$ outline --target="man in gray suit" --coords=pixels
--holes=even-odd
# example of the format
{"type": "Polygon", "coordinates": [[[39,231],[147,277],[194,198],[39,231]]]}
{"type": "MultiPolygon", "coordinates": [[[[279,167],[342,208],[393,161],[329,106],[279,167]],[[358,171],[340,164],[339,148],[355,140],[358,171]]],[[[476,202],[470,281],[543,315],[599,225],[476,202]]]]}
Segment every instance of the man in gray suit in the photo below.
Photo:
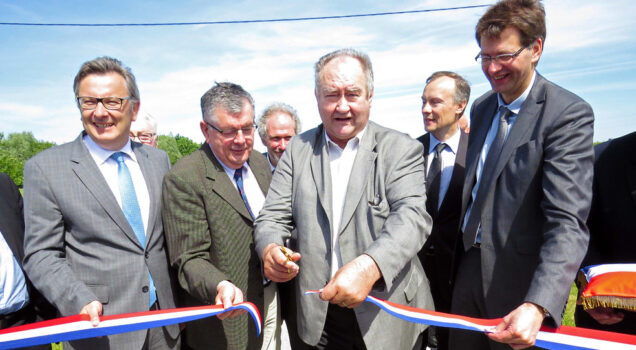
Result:
{"type": "Polygon", "coordinates": [[[427,280],[416,254],[430,233],[431,220],[425,209],[426,194],[421,144],[405,135],[368,121],[373,93],[373,74],[370,60],[366,54],[350,49],[344,49],[325,55],[315,65],[315,95],[323,124],[293,138],[279,162],[264,206],[256,222],[256,250],[261,253],[266,276],[277,282],[293,280],[297,304],[297,328],[302,344],[293,348],[324,349],[410,349],[420,346],[420,335],[426,326],[398,320],[369,303],[362,303],[367,295],[414,307],[433,308],[427,280]],[[297,231],[295,252],[281,247],[295,227],[297,231]],[[306,290],[324,288],[319,296],[302,296],[306,290]]]}
{"type": "Polygon", "coordinates": [[[466,173],[462,201],[464,254],[459,264],[452,300],[451,312],[475,317],[504,318],[488,337],[475,332],[451,330],[450,349],[485,349],[524,348],[534,344],[538,330],[543,322],[552,327],[559,327],[572,282],[587,248],[589,234],[585,223],[589,212],[592,190],[593,148],[593,112],[589,105],[577,96],[547,80],[534,70],[542,53],[545,36],[545,11],[538,0],[503,0],[492,6],[479,21],[476,28],[476,38],[482,51],[476,57],[493,89],[475,101],[471,111],[471,129],[466,159],[466,173]]]}
{"type": "MultiPolygon", "coordinates": [[[[57,308],[61,315],[88,314],[95,326],[99,323],[99,316],[171,308],[175,307],[160,214],[161,182],[170,165],[168,157],[163,151],[138,143],[131,143],[129,138],[130,124],[136,117],[140,105],[139,93],[132,71],[114,58],[102,57],[84,63],[75,78],[74,89],[84,129],[74,141],[41,152],[26,163],[24,172],[25,218],[26,223],[24,268],[34,285],[57,308]]],[[[64,345],[64,349],[173,349],[179,347],[179,330],[177,325],[72,342],[64,345]]]]}

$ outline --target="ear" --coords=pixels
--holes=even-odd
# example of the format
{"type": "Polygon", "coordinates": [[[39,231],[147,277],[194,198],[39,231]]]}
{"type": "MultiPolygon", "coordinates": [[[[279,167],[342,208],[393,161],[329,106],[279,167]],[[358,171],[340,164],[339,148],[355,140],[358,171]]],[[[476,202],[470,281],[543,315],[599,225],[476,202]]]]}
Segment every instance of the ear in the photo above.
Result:
{"type": "Polygon", "coordinates": [[[543,45],[543,40],[539,38],[537,39],[536,39],[531,48],[532,56],[531,61],[535,66],[538,62],[542,53],[543,45]]]}
{"type": "Polygon", "coordinates": [[[134,121],[138,118],[137,117],[140,107],[140,101],[136,101],[132,106],[133,110],[133,114],[131,120],[134,121]]]}
{"type": "Polygon", "coordinates": [[[461,101],[457,106],[456,111],[456,115],[460,118],[465,109],[467,104],[467,101],[461,101]]]}
{"type": "Polygon", "coordinates": [[[200,120],[200,128],[204,137],[206,139],[206,143],[208,139],[208,133],[209,129],[206,123],[202,120],[201,122],[200,120]]]}
{"type": "Polygon", "coordinates": [[[374,90],[371,90],[368,97],[369,105],[370,108],[372,104],[372,101],[374,90]]]}

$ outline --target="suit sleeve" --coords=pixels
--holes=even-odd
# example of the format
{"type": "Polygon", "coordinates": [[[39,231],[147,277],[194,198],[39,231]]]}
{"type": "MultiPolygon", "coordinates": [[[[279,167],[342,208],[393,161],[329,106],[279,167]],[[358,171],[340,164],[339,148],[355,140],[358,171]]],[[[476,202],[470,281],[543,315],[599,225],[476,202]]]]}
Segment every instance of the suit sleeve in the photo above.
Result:
{"type": "MultiPolygon", "coordinates": [[[[393,283],[407,264],[416,256],[430,234],[432,226],[432,220],[426,210],[426,194],[422,145],[418,142],[413,141],[402,149],[394,143],[392,147],[405,150],[402,155],[387,172],[385,181],[386,191],[386,198],[390,211],[377,238],[365,252],[374,259],[382,274],[387,289],[391,289],[393,283]]],[[[396,154],[395,153],[380,155],[388,158],[396,154]]]]}
{"type": "Polygon", "coordinates": [[[562,109],[545,138],[543,148],[544,154],[543,158],[542,181],[543,198],[540,204],[545,218],[543,226],[543,243],[541,247],[539,264],[535,272],[525,300],[545,307],[557,323],[560,323],[573,279],[585,255],[588,246],[589,234],[586,224],[591,204],[593,169],[593,113],[591,107],[583,100],[577,100],[562,109]]]}
{"type": "Polygon", "coordinates": [[[26,229],[25,234],[25,248],[24,268],[33,285],[58,309],[63,316],[75,315],[87,304],[98,299],[88,286],[76,277],[66,260],[64,236],[65,236],[65,224],[64,217],[58,204],[54,191],[48,181],[47,174],[34,159],[25,164],[24,174],[25,214],[26,229]]]}
{"type": "Polygon", "coordinates": [[[211,240],[202,194],[197,191],[193,185],[175,173],[171,171],[164,178],[162,194],[162,213],[164,233],[172,266],[176,269],[179,284],[183,289],[203,303],[212,305],[216,296],[216,287],[222,280],[228,280],[227,276],[213,264],[210,256],[211,240]]]}

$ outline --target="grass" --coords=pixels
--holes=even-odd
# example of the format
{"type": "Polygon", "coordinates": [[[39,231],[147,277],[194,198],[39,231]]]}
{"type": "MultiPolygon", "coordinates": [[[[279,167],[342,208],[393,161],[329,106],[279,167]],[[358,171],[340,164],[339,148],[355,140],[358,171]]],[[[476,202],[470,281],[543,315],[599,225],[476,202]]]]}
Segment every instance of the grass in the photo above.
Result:
{"type": "Polygon", "coordinates": [[[575,326],[574,315],[574,311],[578,294],[578,289],[574,283],[571,288],[563,319],[562,324],[566,326],[575,326]]]}

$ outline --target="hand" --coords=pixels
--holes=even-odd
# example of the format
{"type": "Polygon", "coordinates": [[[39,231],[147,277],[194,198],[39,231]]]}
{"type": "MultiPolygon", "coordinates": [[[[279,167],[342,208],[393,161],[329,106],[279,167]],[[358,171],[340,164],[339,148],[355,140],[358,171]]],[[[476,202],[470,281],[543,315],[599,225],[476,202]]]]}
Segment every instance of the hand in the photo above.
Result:
{"type": "Polygon", "coordinates": [[[605,325],[612,325],[621,322],[624,318],[624,313],[612,308],[600,307],[596,308],[585,310],[591,317],[599,323],[605,325]]]}
{"type": "Polygon", "coordinates": [[[382,276],[376,263],[369,255],[362,254],[339,269],[320,294],[321,299],[340,306],[350,308],[354,308],[360,305],[368,295],[376,281],[382,276]]]}
{"type": "Polygon", "coordinates": [[[501,323],[497,325],[495,331],[486,335],[491,339],[495,341],[509,344],[514,349],[523,349],[534,345],[538,332],[545,317],[541,308],[535,304],[527,302],[521,305],[504,317],[501,323]]]}
{"type": "Polygon", "coordinates": [[[103,312],[103,307],[101,303],[99,301],[95,300],[86,305],[80,310],[80,314],[85,314],[89,315],[90,319],[91,322],[94,327],[99,325],[100,319],[99,321],[99,316],[101,316],[103,312]]]}
{"type": "MultiPolygon", "coordinates": [[[[242,291],[232,283],[225,280],[220,282],[217,286],[217,295],[215,299],[215,305],[223,305],[224,309],[236,304],[240,303],[244,301],[242,291]]],[[[221,320],[226,318],[233,317],[246,313],[246,311],[239,309],[216,315],[221,320]]]]}
{"type": "Polygon", "coordinates": [[[300,260],[301,256],[300,254],[282,246],[272,243],[264,248],[262,256],[264,272],[266,277],[275,282],[285,282],[294,278],[299,272],[299,266],[295,263],[300,260]],[[289,261],[288,256],[292,259],[289,261]]]}

